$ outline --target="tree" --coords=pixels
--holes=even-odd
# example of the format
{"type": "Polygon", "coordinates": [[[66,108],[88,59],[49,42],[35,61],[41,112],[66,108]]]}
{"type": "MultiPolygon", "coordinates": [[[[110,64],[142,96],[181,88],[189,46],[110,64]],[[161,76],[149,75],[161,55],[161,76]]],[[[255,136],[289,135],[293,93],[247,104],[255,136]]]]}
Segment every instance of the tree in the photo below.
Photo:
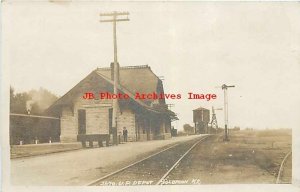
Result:
{"type": "Polygon", "coordinates": [[[188,124],[184,124],[184,126],[183,127],[185,132],[189,134],[194,134],[194,127],[193,127],[188,124]]]}
{"type": "Polygon", "coordinates": [[[31,99],[27,92],[19,93],[15,93],[13,88],[11,86],[10,88],[10,112],[13,113],[18,113],[25,114],[26,112],[26,101],[27,101],[31,99]]]}
{"type": "Polygon", "coordinates": [[[30,114],[34,114],[38,115],[42,114],[44,110],[48,108],[52,103],[58,99],[58,97],[47,90],[43,88],[41,88],[38,90],[34,90],[34,89],[27,92],[15,93],[14,89],[10,86],[10,112],[12,113],[16,113],[27,114],[29,108],[30,110],[30,114]]]}
{"type": "Polygon", "coordinates": [[[33,102],[31,111],[34,113],[40,114],[46,109],[55,101],[59,98],[57,96],[53,94],[49,91],[43,88],[39,88],[39,90],[34,90],[34,89],[29,91],[28,94],[30,95],[33,102]]]}

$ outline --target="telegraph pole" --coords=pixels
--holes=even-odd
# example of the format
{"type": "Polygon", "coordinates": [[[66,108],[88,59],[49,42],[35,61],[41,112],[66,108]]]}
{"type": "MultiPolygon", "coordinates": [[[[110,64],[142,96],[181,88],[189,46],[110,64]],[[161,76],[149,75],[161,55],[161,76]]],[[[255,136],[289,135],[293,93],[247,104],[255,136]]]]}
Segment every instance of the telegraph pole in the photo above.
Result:
{"type": "Polygon", "coordinates": [[[167,104],[169,110],[173,109],[172,108],[173,106],[174,108],[175,104],[167,104]]]}
{"type": "MultiPolygon", "coordinates": [[[[125,21],[129,21],[128,15],[129,17],[129,12],[117,12],[115,11],[111,13],[100,13],[100,16],[106,19],[101,19],[100,22],[112,22],[113,24],[113,35],[114,55],[114,63],[113,68],[110,69],[114,71],[114,94],[118,94],[119,72],[119,67],[117,53],[117,42],[116,27],[116,23],[118,22],[125,21]],[[126,16],[125,18],[123,17],[126,16]],[[111,18],[106,18],[109,17],[111,18]],[[122,17],[124,18],[119,18],[122,17]]],[[[119,108],[117,99],[113,99],[113,105],[112,124],[113,140],[114,144],[117,144],[117,113],[119,108]]]]}
{"type": "Polygon", "coordinates": [[[224,141],[229,141],[228,134],[228,127],[227,129],[228,123],[228,100],[227,89],[230,88],[236,87],[234,85],[228,86],[225,84],[222,85],[222,90],[224,90],[224,114],[225,126],[224,141]]]}

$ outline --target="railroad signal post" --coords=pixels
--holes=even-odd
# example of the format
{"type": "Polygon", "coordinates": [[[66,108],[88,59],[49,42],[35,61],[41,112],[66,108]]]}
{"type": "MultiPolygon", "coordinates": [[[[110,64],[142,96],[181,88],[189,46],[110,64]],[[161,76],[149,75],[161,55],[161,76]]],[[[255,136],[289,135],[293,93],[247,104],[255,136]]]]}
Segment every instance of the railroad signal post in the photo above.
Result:
{"type": "Polygon", "coordinates": [[[224,90],[224,116],[225,124],[224,137],[224,141],[229,141],[228,134],[228,126],[227,128],[228,124],[228,99],[227,90],[228,88],[232,88],[236,86],[233,85],[229,86],[225,84],[222,85],[222,90],[224,90]]]}
{"type": "MultiPolygon", "coordinates": [[[[116,23],[118,22],[125,21],[129,21],[129,12],[117,12],[115,11],[111,13],[100,13],[100,16],[106,19],[101,19],[100,22],[112,22],[113,24],[113,35],[114,55],[114,62],[112,66],[111,64],[111,70],[114,71],[114,94],[118,95],[119,73],[119,67],[117,55],[117,44],[116,27],[116,23]],[[111,18],[106,18],[109,17],[111,18]]],[[[118,120],[117,113],[119,108],[117,99],[113,99],[112,123],[113,143],[117,145],[118,144],[117,137],[117,118],[118,120]]]]}

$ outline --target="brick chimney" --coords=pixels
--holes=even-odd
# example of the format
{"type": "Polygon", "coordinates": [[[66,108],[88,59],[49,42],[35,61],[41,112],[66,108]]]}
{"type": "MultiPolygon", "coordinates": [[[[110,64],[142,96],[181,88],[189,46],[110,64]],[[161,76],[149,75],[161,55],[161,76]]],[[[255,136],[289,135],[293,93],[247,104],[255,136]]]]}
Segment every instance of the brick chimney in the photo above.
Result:
{"type": "MultiPolygon", "coordinates": [[[[113,61],[110,65],[111,71],[111,79],[113,82],[114,78],[114,64],[113,61]]],[[[118,78],[117,79],[119,84],[119,78],[120,80],[119,73],[119,63],[117,63],[117,68],[118,66],[117,73],[118,73],[117,76],[118,78]]]]}

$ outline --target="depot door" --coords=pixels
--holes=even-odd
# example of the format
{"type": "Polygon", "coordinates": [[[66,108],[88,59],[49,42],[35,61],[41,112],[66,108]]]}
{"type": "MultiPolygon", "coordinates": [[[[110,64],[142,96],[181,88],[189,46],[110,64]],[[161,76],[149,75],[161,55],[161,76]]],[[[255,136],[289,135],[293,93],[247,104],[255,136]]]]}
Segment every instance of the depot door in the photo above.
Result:
{"type": "Polygon", "coordinates": [[[79,109],[78,112],[78,134],[86,134],[86,110],[82,109],[79,109]]]}

